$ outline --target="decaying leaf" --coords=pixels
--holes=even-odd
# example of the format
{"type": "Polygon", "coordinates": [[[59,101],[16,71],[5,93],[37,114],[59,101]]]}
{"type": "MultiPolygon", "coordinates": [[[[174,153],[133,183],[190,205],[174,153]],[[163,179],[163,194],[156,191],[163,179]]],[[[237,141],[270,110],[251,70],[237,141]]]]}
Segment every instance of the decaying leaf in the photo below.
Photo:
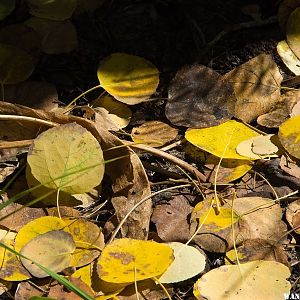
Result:
{"type": "Polygon", "coordinates": [[[179,126],[192,127],[197,128],[214,126],[222,123],[230,119],[234,114],[235,99],[231,85],[220,75],[211,69],[201,65],[194,65],[192,66],[187,66],[178,71],[171,83],[168,90],[169,99],[166,106],[166,115],[172,124],[179,126]]]}
{"type": "Polygon", "coordinates": [[[77,0],[50,0],[52,1],[46,0],[27,0],[28,5],[30,10],[30,14],[35,16],[38,17],[47,19],[60,21],[65,20],[71,17],[75,9],[77,4],[77,0]]]}
{"type": "Polygon", "coordinates": [[[77,124],[73,123],[62,125],[48,130],[37,137],[34,141],[28,155],[27,161],[30,166],[32,174],[37,180],[45,186],[51,189],[64,191],[69,194],[78,194],[90,191],[91,189],[100,184],[104,173],[104,169],[103,154],[98,142],[89,131],[77,124]]]}
{"type": "Polygon", "coordinates": [[[291,13],[288,19],[286,26],[286,37],[288,45],[298,58],[300,58],[300,36],[299,32],[300,22],[300,7],[298,7],[291,13]]]}
{"type": "Polygon", "coordinates": [[[284,33],[285,33],[286,29],[286,24],[291,13],[298,7],[300,7],[300,0],[283,0],[282,2],[281,0],[278,10],[278,21],[281,28],[284,33]]]}
{"type": "Polygon", "coordinates": [[[58,230],[53,230],[47,232],[43,234],[38,235],[32,239],[27,243],[23,247],[20,252],[23,256],[27,257],[33,261],[20,257],[20,259],[25,268],[35,277],[41,278],[49,276],[47,273],[37,266],[34,262],[37,262],[47,268],[54,272],[59,272],[70,266],[70,263],[72,258],[72,254],[75,250],[76,246],[73,238],[71,234],[64,231],[58,230]]]}
{"type": "Polygon", "coordinates": [[[132,139],[135,143],[139,143],[146,144],[153,147],[157,147],[162,146],[171,141],[175,139],[178,133],[178,130],[174,128],[167,124],[160,121],[148,121],[138,127],[133,128],[131,134],[132,139]]]}
{"type": "Polygon", "coordinates": [[[284,121],[286,121],[292,113],[293,112],[293,108],[298,104],[296,103],[300,103],[300,91],[298,90],[292,90],[294,91],[289,91],[283,95],[281,97],[281,101],[276,104],[271,111],[265,114],[261,115],[257,118],[257,122],[259,125],[264,126],[270,128],[276,128],[280,126],[284,121]]]}
{"type": "Polygon", "coordinates": [[[279,139],[284,148],[292,155],[297,158],[300,159],[300,142],[299,144],[300,136],[300,115],[289,119],[282,124],[279,128],[279,134],[278,132],[279,139]]]}
{"type": "Polygon", "coordinates": [[[159,237],[164,241],[169,242],[174,241],[185,242],[189,239],[190,235],[188,221],[188,215],[192,212],[193,208],[188,201],[188,195],[175,195],[167,204],[157,205],[154,209],[151,219],[152,222],[155,223],[157,232],[159,237]]]}
{"type": "Polygon", "coordinates": [[[15,6],[15,0],[2,0],[0,4],[0,20],[2,20],[4,19],[14,10],[15,6]]]}
{"type": "Polygon", "coordinates": [[[194,247],[177,242],[173,242],[168,244],[174,251],[174,260],[168,268],[158,280],[162,283],[173,283],[183,281],[193,277],[204,271],[206,264],[206,255],[198,250],[194,247]]]}
{"type": "Polygon", "coordinates": [[[100,83],[105,90],[118,100],[129,105],[137,104],[143,102],[148,101],[151,95],[155,92],[159,82],[159,73],[156,67],[151,63],[145,59],[137,56],[130,55],[123,53],[114,53],[102,60],[99,65],[97,73],[100,83]]]}
{"type": "Polygon", "coordinates": [[[282,155],[280,159],[280,168],[286,173],[292,176],[300,179],[300,162],[297,160],[290,157],[288,157],[284,155],[282,155]]]}
{"type": "Polygon", "coordinates": [[[63,21],[59,21],[49,20],[33,17],[26,21],[25,24],[29,27],[33,29],[39,36],[41,40],[41,47],[43,52],[47,54],[59,54],[68,53],[76,49],[78,45],[76,29],[70,20],[63,21]]]}
{"type": "Polygon", "coordinates": [[[233,86],[237,101],[235,105],[235,117],[245,122],[250,122],[257,118],[257,117],[270,111],[276,103],[280,101],[280,87],[283,77],[282,77],[276,64],[270,55],[261,54],[229,72],[224,76],[233,86]]]}
{"type": "Polygon", "coordinates": [[[291,71],[296,75],[300,75],[300,60],[291,49],[288,44],[285,40],[281,41],[280,41],[277,46],[277,51],[281,58],[284,63],[289,69],[291,71]]]}
{"type": "Polygon", "coordinates": [[[132,283],[132,282],[146,279],[161,275],[169,266],[173,260],[173,249],[165,244],[157,243],[153,241],[146,241],[123,238],[124,239],[119,239],[106,246],[102,252],[98,262],[99,266],[100,264],[99,277],[103,280],[113,283],[132,283]]]}
{"type": "MultiPolygon", "coordinates": [[[[240,263],[247,263],[248,261],[261,260],[268,260],[276,261],[285,265],[289,267],[287,255],[284,250],[282,246],[280,245],[273,244],[268,241],[260,239],[250,239],[244,241],[242,245],[237,248],[238,257],[240,263]]],[[[233,249],[226,253],[226,257],[225,262],[227,264],[233,263],[237,263],[236,257],[236,253],[234,249],[233,249]]]]}
{"type": "Polygon", "coordinates": [[[185,138],[191,143],[197,147],[210,153],[218,157],[233,159],[240,159],[245,160],[245,157],[238,154],[236,150],[237,145],[243,141],[248,139],[259,135],[257,132],[251,129],[242,123],[232,120],[230,120],[220,125],[208,128],[200,129],[194,129],[188,130],[185,134],[185,138]]]}
{"type": "Polygon", "coordinates": [[[286,218],[292,228],[295,228],[295,232],[299,234],[300,234],[300,200],[296,200],[288,205],[286,212],[286,218]]]}
{"type": "Polygon", "coordinates": [[[291,286],[287,279],[290,275],[289,268],[280,263],[272,261],[262,261],[258,260],[238,265],[228,265],[217,268],[210,271],[204,275],[195,283],[194,290],[194,294],[197,299],[232,300],[247,299],[282,300],[284,294],[289,294],[291,286]]]}

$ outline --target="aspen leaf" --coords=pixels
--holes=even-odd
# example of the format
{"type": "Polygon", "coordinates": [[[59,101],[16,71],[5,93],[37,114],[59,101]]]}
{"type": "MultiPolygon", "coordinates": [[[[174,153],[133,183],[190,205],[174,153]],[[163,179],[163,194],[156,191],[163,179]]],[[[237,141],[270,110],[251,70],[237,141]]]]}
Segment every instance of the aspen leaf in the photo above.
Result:
{"type": "Polygon", "coordinates": [[[288,19],[286,27],[286,37],[288,45],[298,58],[299,60],[300,58],[300,36],[299,32],[300,24],[300,7],[298,7],[291,13],[288,19]]]}
{"type": "Polygon", "coordinates": [[[198,129],[191,129],[186,132],[185,137],[188,141],[197,147],[210,153],[218,157],[234,159],[241,159],[245,160],[245,157],[240,155],[236,152],[236,148],[239,143],[250,138],[260,135],[256,132],[245,125],[239,122],[231,120],[220,125],[208,128],[198,129]]]}
{"type": "Polygon", "coordinates": [[[106,246],[102,252],[98,262],[100,266],[99,275],[102,280],[113,283],[132,283],[132,282],[146,279],[161,275],[169,266],[173,260],[173,250],[169,246],[151,241],[136,240],[132,239],[125,238],[119,239],[106,246]]]}
{"type": "Polygon", "coordinates": [[[50,0],[52,1],[46,0],[27,0],[28,5],[30,10],[29,9],[30,14],[41,18],[53,20],[62,21],[67,19],[71,17],[75,9],[77,4],[77,0],[50,0]]]}
{"type": "Polygon", "coordinates": [[[282,300],[284,294],[289,294],[291,286],[287,279],[291,275],[288,267],[278,262],[258,260],[238,265],[226,265],[212,270],[202,276],[194,285],[194,294],[197,299],[232,300],[249,299],[282,300]]]}
{"type": "MultiPolygon", "coordinates": [[[[72,254],[76,247],[75,243],[71,234],[64,231],[57,230],[53,230],[47,232],[43,234],[38,235],[32,239],[21,249],[20,253],[25,256],[35,261],[54,272],[59,272],[70,266],[70,262],[72,258],[72,254]]],[[[39,278],[43,278],[49,276],[48,274],[31,261],[22,257],[21,256],[21,261],[25,268],[34,276],[39,278]]]]}
{"type": "Polygon", "coordinates": [[[45,186],[51,189],[56,189],[71,194],[79,194],[90,191],[90,190],[101,183],[104,172],[104,164],[102,151],[98,142],[91,133],[81,126],[75,123],[70,123],[52,128],[39,135],[34,141],[29,151],[28,158],[28,164],[30,165],[32,174],[37,180],[45,186]]]}
{"type": "Polygon", "coordinates": [[[291,49],[285,40],[282,41],[277,44],[277,51],[279,55],[284,63],[290,70],[292,72],[296,75],[300,75],[300,60],[291,49]]]}
{"type": "Polygon", "coordinates": [[[174,251],[174,260],[168,268],[159,279],[159,282],[164,283],[173,283],[183,281],[193,277],[204,271],[206,264],[206,256],[201,252],[194,247],[177,242],[167,243],[174,251]]]}
{"type": "Polygon", "coordinates": [[[14,10],[15,6],[15,0],[1,0],[0,5],[0,20],[2,20],[4,19],[14,10]]]}
{"type": "Polygon", "coordinates": [[[295,231],[296,233],[300,234],[300,200],[296,200],[288,205],[286,212],[286,218],[292,228],[296,228],[295,231]]]}
{"type": "Polygon", "coordinates": [[[278,10],[278,22],[281,28],[284,33],[286,32],[286,25],[289,17],[292,12],[298,7],[300,7],[300,0],[283,0],[282,2],[281,0],[278,10]]]}
{"type": "Polygon", "coordinates": [[[219,74],[213,70],[202,65],[195,65],[191,66],[187,66],[178,71],[175,77],[171,82],[168,91],[169,98],[166,107],[166,115],[172,124],[179,126],[192,127],[197,128],[208,127],[220,124],[230,119],[234,114],[235,96],[231,85],[219,74]]]}
{"type": "Polygon", "coordinates": [[[300,115],[289,119],[282,124],[279,128],[279,131],[278,136],[280,141],[283,146],[290,154],[299,159],[300,159],[300,115]]]}
{"type": "Polygon", "coordinates": [[[132,140],[136,143],[141,143],[149,145],[153,147],[157,147],[162,146],[171,141],[175,139],[178,133],[178,130],[174,128],[167,124],[160,121],[148,121],[138,127],[132,128],[131,136],[132,140]]]}
{"type": "Polygon", "coordinates": [[[57,217],[45,216],[46,217],[41,217],[34,220],[28,223],[20,229],[15,239],[15,250],[19,252],[28,242],[37,236],[45,233],[49,231],[57,230],[61,230],[62,229],[67,225],[64,221],[57,217]]]}
{"type": "Polygon", "coordinates": [[[224,76],[233,86],[237,101],[235,105],[235,117],[245,122],[250,122],[252,121],[262,114],[267,113],[276,103],[280,101],[280,86],[283,78],[276,64],[270,55],[262,54],[235,68],[224,76]]]}
{"type": "Polygon", "coordinates": [[[159,82],[159,72],[155,66],[144,58],[123,53],[114,53],[100,62],[97,73],[100,83],[104,89],[116,99],[124,103],[131,105],[143,102],[148,101],[151,95],[155,92],[159,82]]]}
{"type": "Polygon", "coordinates": [[[15,84],[25,80],[31,75],[35,67],[36,63],[36,59],[24,51],[9,45],[4,44],[0,44],[0,63],[1,67],[0,72],[0,81],[4,84],[15,84]]]}

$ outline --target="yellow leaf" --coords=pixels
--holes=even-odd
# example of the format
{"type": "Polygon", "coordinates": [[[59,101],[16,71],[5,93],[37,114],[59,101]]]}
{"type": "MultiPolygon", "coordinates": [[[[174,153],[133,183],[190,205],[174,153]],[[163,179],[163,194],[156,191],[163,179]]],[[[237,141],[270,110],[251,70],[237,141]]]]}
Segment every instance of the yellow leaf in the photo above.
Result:
{"type": "Polygon", "coordinates": [[[283,299],[283,295],[289,293],[291,286],[287,279],[290,275],[289,268],[282,264],[277,262],[271,261],[256,260],[248,263],[237,265],[228,265],[217,268],[210,271],[201,277],[194,285],[194,294],[197,299],[230,300],[251,299],[278,300],[283,299]]]}
{"type": "MultiPolygon", "coordinates": [[[[31,240],[21,249],[20,253],[25,256],[40,264],[54,272],[59,272],[70,266],[70,262],[72,258],[72,254],[74,251],[76,246],[71,234],[63,231],[57,230],[53,230],[37,236],[31,240]]],[[[39,278],[43,278],[49,276],[46,272],[40,269],[39,267],[29,260],[21,257],[21,261],[25,268],[34,276],[39,278]]]]}
{"type": "Polygon", "coordinates": [[[279,134],[278,132],[279,139],[284,148],[292,155],[297,158],[300,159],[300,115],[289,119],[282,124],[279,128],[279,134]]]}
{"type": "Polygon", "coordinates": [[[298,58],[299,60],[300,58],[300,36],[299,32],[300,24],[300,7],[298,7],[291,13],[288,19],[286,27],[286,36],[288,45],[298,58]]]}
{"type": "Polygon", "coordinates": [[[132,282],[146,279],[161,275],[166,270],[173,260],[173,250],[169,246],[152,241],[135,240],[133,239],[124,238],[116,240],[104,248],[98,262],[100,266],[99,275],[102,280],[114,283],[132,283],[132,282]]]}
{"type": "Polygon", "coordinates": [[[296,75],[300,75],[300,60],[291,49],[285,40],[281,41],[280,41],[277,46],[277,51],[282,60],[287,67],[296,75]]]}
{"type": "Polygon", "coordinates": [[[99,81],[103,88],[115,98],[120,101],[131,105],[143,102],[148,101],[150,96],[155,92],[159,82],[159,72],[153,64],[141,57],[120,53],[114,53],[100,62],[97,73],[99,81]]]}
{"type": "Polygon", "coordinates": [[[40,235],[53,230],[59,230],[63,229],[67,225],[64,221],[56,217],[46,216],[44,217],[38,218],[28,223],[20,229],[15,239],[15,250],[19,252],[27,243],[39,235],[40,235]]]}
{"type": "Polygon", "coordinates": [[[28,164],[30,165],[32,174],[40,183],[49,188],[63,191],[70,194],[79,194],[87,192],[99,184],[102,180],[104,172],[104,164],[102,151],[98,142],[91,133],[81,126],[75,123],[68,123],[48,130],[39,135],[34,141],[28,155],[28,164]]]}
{"type": "Polygon", "coordinates": [[[188,141],[197,147],[210,153],[218,157],[234,159],[241,159],[245,160],[245,157],[240,155],[236,152],[236,148],[239,143],[252,137],[258,136],[259,134],[242,123],[232,120],[230,120],[220,125],[208,128],[198,129],[191,129],[186,132],[185,137],[188,141]]]}

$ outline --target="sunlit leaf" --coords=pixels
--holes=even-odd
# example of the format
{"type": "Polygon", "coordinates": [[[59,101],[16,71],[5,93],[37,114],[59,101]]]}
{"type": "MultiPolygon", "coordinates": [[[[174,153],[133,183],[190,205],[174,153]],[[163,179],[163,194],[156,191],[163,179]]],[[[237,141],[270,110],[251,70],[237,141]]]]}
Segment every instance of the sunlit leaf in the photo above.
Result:
{"type": "Polygon", "coordinates": [[[285,40],[281,41],[280,41],[277,46],[277,51],[285,65],[296,75],[300,75],[300,60],[291,49],[285,40]]]}

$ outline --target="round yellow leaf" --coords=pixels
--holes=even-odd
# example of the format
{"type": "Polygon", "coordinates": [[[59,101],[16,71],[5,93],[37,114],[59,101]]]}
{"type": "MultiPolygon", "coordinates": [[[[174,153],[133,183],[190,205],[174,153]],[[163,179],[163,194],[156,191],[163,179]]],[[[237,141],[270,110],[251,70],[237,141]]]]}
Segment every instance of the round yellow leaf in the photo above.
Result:
{"type": "Polygon", "coordinates": [[[159,82],[159,72],[155,66],[144,58],[123,53],[114,53],[100,62],[97,73],[100,83],[105,90],[115,98],[120,101],[131,105],[143,102],[148,101],[151,95],[155,92],[159,82]]]}
{"type": "Polygon", "coordinates": [[[286,36],[288,45],[298,58],[300,59],[300,35],[299,31],[300,23],[300,7],[298,7],[291,13],[288,19],[286,27],[286,36]]]}
{"type": "Polygon", "coordinates": [[[100,267],[99,276],[102,280],[113,283],[132,283],[132,282],[146,279],[161,275],[169,266],[173,260],[173,250],[169,246],[152,241],[135,240],[126,238],[116,240],[104,248],[104,249],[99,259],[98,263],[100,267]]]}
{"type": "Polygon", "coordinates": [[[49,276],[47,273],[37,266],[34,262],[37,262],[38,263],[54,272],[59,272],[70,266],[70,262],[72,258],[72,254],[74,251],[76,246],[71,234],[63,231],[57,230],[53,230],[37,236],[31,240],[21,249],[20,253],[24,256],[33,260],[33,261],[20,257],[22,263],[29,272],[34,276],[39,278],[43,278],[49,276]]]}
{"type": "Polygon", "coordinates": [[[98,185],[102,180],[104,172],[104,167],[103,154],[100,146],[97,140],[91,133],[81,126],[75,123],[70,123],[52,128],[39,135],[34,141],[28,155],[28,162],[31,168],[32,175],[43,185],[51,189],[60,190],[69,194],[79,194],[87,192],[98,185]]]}
{"type": "Polygon", "coordinates": [[[245,160],[245,157],[238,154],[236,150],[237,145],[243,141],[248,139],[259,135],[257,132],[251,129],[242,123],[232,120],[230,120],[220,125],[208,128],[198,129],[191,129],[186,132],[185,137],[188,141],[197,147],[210,153],[218,157],[236,159],[241,159],[245,160]]]}
{"type": "Polygon", "coordinates": [[[287,67],[296,75],[300,75],[300,60],[291,49],[285,40],[281,41],[280,41],[277,46],[277,51],[282,60],[287,67]]]}
{"type": "Polygon", "coordinates": [[[291,287],[290,283],[286,279],[291,275],[288,267],[278,262],[258,260],[239,265],[228,265],[217,268],[210,271],[201,277],[194,285],[194,294],[197,299],[229,300],[251,299],[280,300],[284,299],[284,294],[288,295],[291,287]]]}
{"type": "Polygon", "coordinates": [[[300,115],[298,115],[285,121],[279,128],[279,139],[284,148],[292,155],[297,158],[300,159],[300,115]]]}

